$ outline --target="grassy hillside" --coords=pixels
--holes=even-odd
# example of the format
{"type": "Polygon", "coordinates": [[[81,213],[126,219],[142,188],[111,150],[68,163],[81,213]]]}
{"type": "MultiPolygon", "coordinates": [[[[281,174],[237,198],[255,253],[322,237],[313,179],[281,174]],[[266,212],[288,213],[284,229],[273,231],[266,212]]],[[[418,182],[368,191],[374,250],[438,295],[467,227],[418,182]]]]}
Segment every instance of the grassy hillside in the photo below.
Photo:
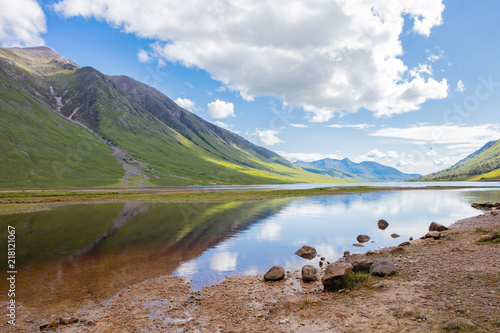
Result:
{"type": "Polygon", "coordinates": [[[418,181],[447,181],[470,180],[481,180],[500,179],[500,140],[489,142],[480,149],[457,163],[451,167],[436,173],[424,176],[416,179],[418,181]]]}
{"type": "Polygon", "coordinates": [[[293,165],[272,151],[252,144],[236,134],[218,127],[181,108],[158,91],[127,77],[109,77],[92,68],[81,68],[46,48],[13,49],[0,48],[0,153],[0,188],[47,188],[116,186],[138,184],[150,186],[161,185],[283,183],[298,182],[335,182],[340,180],[328,176],[315,174],[293,165]]]}

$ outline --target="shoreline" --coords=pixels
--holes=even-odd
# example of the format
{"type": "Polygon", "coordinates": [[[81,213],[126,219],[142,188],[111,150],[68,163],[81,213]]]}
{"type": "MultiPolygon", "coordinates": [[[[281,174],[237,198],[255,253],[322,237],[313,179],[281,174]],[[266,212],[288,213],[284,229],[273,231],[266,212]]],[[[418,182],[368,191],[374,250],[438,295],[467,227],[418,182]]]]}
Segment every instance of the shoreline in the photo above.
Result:
{"type": "Polygon", "coordinates": [[[320,283],[302,283],[298,272],[288,272],[285,281],[264,282],[262,275],[244,276],[231,276],[216,284],[195,291],[184,278],[167,276],[150,279],[124,289],[112,297],[96,305],[62,313],[54,313],[55,317],[35,318],[22,305],[18,309],[18,329],[33,331],[57,318],[79,318],[77,323],[66,325],[61,324],[58,329],[63,332],[99,332],[116,329],[123,332],[157,331],[182,332],[197,330],[211,332],[329,332],[444,332],[446,323],[453,318],[462,317],[471,320],[476,327],[468,331],[491,332],[499,329],[500,263],[494,261],[500,257],[500,244],[484,244],[477,242],[483,235],[500,231],[500,212],[494,211],[454,222],[444,234],[450,237],[441,240],[417,239],[401,250],[393,251],[396,247],[383,248],[373,255],[362,254],[350,256],[359,259],[367,258],[374,261],[386,260],[392,262],[399,272],[393,277],[371,279],[342,292],[331,293],[322,291],[320,283]]]}
{"type": "MultiPolygon", "coordinates": [[[[0,215],[35,212],[65,205],[132,202],[132,201],[145,202],[172,203],[206,203],[263,200],[296,197],[323,195],[333,195],[398,191],[432,190],[473,189],[482,188],[486,189],[490,187],[464,186],[436,186],[414,187],[342,186],[294,190],[266,189],[198,189],[194,188],[144,189],[128,189],[124,190],[116,189],[90,190],[49,190],[27,191],[20,190],[8,191],[0,191],[0,215]]],[[[490,189],[499,189],[495,187],[490,189]]]]}

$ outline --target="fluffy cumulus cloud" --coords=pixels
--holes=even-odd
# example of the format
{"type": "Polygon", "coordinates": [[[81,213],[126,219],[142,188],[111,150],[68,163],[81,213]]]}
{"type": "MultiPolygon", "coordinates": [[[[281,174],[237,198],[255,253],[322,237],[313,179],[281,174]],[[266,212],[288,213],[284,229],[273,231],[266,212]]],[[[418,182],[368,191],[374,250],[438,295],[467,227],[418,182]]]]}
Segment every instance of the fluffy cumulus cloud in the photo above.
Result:
{"type": "Polygon", "coordinates": [[[279,143],[283,143],[283,141],[276,136],[279,134],[279,131],[273,130],[267,130],[261,131],[257,129],[256,128],[256,132],[253,134],[257,136],[257,137],[259,144],[263,145],[268,146],[274,145],[279,143]]]}
{"type": "Polygon", "coordinates": [[[148,51],[143,50],[139,50],[137,57],[140,62],[145,63],[150,62],[152,59],[148,52],[148,51]]]}
{"type": "Polygon", "coordinates": [[[376,148],[363,155],[358,156],[353,159],[356,162],[360,162],[368,160],[392,159],[397,159],[400,157],[398,153],[394,151],[388,150],[390,151],[384,152],[382,151],[377,148],[376,148]]]}
{"type": "Polygon", "coordinates": [[[18,46],[36,46],[45,45],[41,35],[47,31],[45,16],[43,11],[37,1],[33,0],[0,0],[0,44],[7,47],[18,46]]]}
{"type": "Polygon", "coordinates": [[[229,117],[235,117],[234,111],[234,107],[233,103],[229,102],[222,101],[218,99],[215,101],[207,104],[208,108],[207,113],[212,117],[218,119],[223,119],[229,117]]]}
{"type": "Polygon", "coordinates": [[[193,112],[196,110],[196,106],[195,102],[187,98],[178,98],[174,100],[175,103],[181,107],[192,112],[193,112]]]}
{"type": "Polygon", "coordinates": [[[443,0],[407,0],[403,1],[367,0],[279,0],[275,1],[257,0],[252,1],[222,0],[209,2],[198,0],[179,0],[142,2],[126,0],[61,0],[52,7],[65,17],[81,16],[105,21],[112,26],[141,37],[156,39],[151,51],[159,59],[205,70],[230,89],[239,92],[244,99],[251,100],[256,96],[273,96],[292,106],[300,107],[309,112],[311,121],[326,121],[339,112],[352,112],[364,107],[380,117],[417,110],[426,100],[445,98],[449,92],[446,79],[436,79],[427,72],[410,68],[402,61],[403,47],[401,39],[405,17],[410,17],[410,29],[417,35],[429,36],[433,27],[442,24],[443,0]]]}

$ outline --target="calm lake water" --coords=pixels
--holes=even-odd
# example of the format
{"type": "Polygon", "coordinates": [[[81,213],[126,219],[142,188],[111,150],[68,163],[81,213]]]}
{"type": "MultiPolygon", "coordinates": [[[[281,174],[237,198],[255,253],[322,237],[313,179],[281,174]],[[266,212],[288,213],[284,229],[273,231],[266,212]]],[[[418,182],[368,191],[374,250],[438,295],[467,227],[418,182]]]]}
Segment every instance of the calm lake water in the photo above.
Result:
{"type": "MultiPolygon", "coordinates": [[[[0,216],[0,248],[6,249],[7,225],[15,226],[17,233],[17,299],[43,315],[49,309],[44,304],[63,310],[79,305],[92,306],[128,286],[146,279],[166,275],[190,277],[195,288],[214,283],[228,275],[265,273],[272,265],[279,264],[290,270],[300,269],[305,263],[318,265],[317,259],[308,261],[293,254],[303,245],[313,246],[330,261],[335,261],[345,250],[356,253],[399,244],[411,237],[417,238],[423,235],[432,221],[447,225],[459,219],[482,213],[470,207],[473,202],[500,202],[500,189],[462,189],[458,190],[420,190],[292,198],[247,202],[212,203],[208,204],[127,203],[74,205],[33,213],[0,216]],[[372,238],[363,248],[353,247],[359,234],[368,234],[372,238]],[[382,218],[389,222],[389,227],[384,231],[377,229],[377,221],[382,218]],[[392,233],[400,234],[400,238],[391,238],[392,233]]],[[[6,290],[5,269],[0,274],[0,290],[6,290]]],[[[6,253],[2,251],[0,259],[6,263],[6,253]]],[[[6,293],[1,293],[0,299],[5,301],[6,293]]]]}

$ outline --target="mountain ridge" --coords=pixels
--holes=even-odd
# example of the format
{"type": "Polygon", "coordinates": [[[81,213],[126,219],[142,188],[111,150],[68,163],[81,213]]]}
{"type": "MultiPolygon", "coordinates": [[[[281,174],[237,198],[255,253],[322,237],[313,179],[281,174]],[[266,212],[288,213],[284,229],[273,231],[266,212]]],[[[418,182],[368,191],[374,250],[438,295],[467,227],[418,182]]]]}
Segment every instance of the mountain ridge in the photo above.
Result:
{"type": "Polygon", "coordinates": [[[162,93],[155,89],[126,76],[108,76],[91,67],[81,67],[45,47],[30,48],[0,48],[0,104],[2,115],[0,123],[0,146],[3,153],[0,165],[0,188],[143,186],[238,184],[336,181],[329,177],[310,173],[292,164],[277,154],[263,147],[257,146],[234,133],[218,127],[183,109],[162,93]]]}
{"type": "Polygon", "coordinates": [[[308,171],[339,176],[343,174],[344,175],[360,181],[370,181],[374,182],[381,181],[401,181],[421,176],[416,174],[406,174],[392,167],[386,166],[376,162],[370,161],[365,161],[358,163],[356,163],[347,158],[341,159],[343,160],[326,158],[324,159],[311,162],[296,161],[295,164],[306,168],[308,171]]]}

